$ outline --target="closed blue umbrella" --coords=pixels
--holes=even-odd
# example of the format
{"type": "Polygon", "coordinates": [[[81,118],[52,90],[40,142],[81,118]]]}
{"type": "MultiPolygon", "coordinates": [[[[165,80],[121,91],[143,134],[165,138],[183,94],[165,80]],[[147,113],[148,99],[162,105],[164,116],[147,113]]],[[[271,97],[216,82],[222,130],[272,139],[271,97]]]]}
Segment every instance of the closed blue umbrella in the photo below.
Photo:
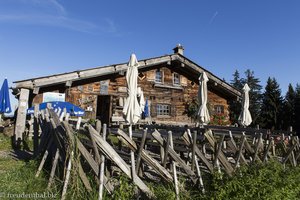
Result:
{"type": "Polygon", "coordinates": [[[144,118],[149,117],[149,108],[148,99],[146,99],[144,110],[144,117],[146,117],[144,118]]]}
{"type": "Polygon", "coordinates": [[[5,79],[1,88],[0,95],[0,113],[10,113],[12,111],[11,108],[10,100],[9,96],[9,92],[8,83],[7,79],[5,79]]]}
{"type": "MultiPolygon", "coordinates": [[[[51,104],[51,107],[54,109],[59,109],[59,107],[62,111],[65,107],[68,114],[69,112],[71,116],[83,116],[85,113],[85,111],[81,108],[69,102],[54,101],[52,102],[46,102],[39,104],[39,110],[43,110],[47,108],[47,104],[51,104]]],[[[34,107],[32,107],[27,110],[27,114],[34,114],[34,107]]]]}

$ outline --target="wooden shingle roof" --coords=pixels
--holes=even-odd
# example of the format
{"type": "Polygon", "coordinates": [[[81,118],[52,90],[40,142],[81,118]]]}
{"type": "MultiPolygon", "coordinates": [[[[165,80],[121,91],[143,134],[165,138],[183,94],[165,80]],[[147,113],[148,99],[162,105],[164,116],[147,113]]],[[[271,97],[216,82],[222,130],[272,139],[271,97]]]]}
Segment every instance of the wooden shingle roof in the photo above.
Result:
{"type": "MultiPolygon", "coordinates": [[[[52,86],[52,87],[59,84],[69,84],[73,82],[96,78],[109,75],[116,74],[124,73],[127,69],[127,63],[122,63],[120,64],[116,64],[105,66],[101,66],[93,68],[87,69],[64,73],[59,74],[55,74],[47,76],[39,77],[23,80],[15,81],[15,88],[27,88],[33,90],[36,88],[40,88],[52,86]]],[[[139,69],[144,69],[153,67],[158,65],[174,63],[181,66],[188,73],[192,76],[199,76],[201,72],[206,72],[210,82],[214,84],[220,90],[224,93],[229,95],[232,97],[241,97],[241,92],[212,73],[180,54],[174,53],[174,54],[157,57],[141,60],[139,60],[139,69]]]]}

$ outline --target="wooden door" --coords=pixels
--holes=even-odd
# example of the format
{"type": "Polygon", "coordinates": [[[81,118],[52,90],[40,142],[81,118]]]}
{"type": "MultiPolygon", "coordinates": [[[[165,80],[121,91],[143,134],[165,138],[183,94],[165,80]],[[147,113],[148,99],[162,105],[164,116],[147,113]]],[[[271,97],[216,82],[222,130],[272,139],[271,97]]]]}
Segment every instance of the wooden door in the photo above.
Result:
{"type": "Polygon", "coordinates": [[[102,123],[107,123],[105,124],[109,125],[112,111],[111,110],[111,96],[109,95],[99,95],[97,99],[97,111],[96,115],[98,119],[100,119],[102,123]]]}

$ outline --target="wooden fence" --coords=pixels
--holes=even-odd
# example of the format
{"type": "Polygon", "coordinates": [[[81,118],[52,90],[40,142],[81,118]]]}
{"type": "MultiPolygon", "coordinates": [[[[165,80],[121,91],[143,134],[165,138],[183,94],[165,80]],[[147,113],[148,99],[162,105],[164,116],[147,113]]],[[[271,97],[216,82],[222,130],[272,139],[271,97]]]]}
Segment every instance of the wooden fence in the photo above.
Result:
{"type": "Polygon", "coordinates": [[[226,127],[206,127],[202,128],[146,126],[142,128],[136,128],[133,132],[133,139],[130,139],[127,133],[127,129],[109,128],[98,120],[94,126],[87,123],[80,125],[80,119],[77,125],[68,122],[68,117],[49,109],[41,112],[35,109],[35,113],[29,124],[34,140],[34,150],[36,158],[41,160],[36,174],[37,178],[45,166],[45,162],[51,162],[48,189],[53,183],[55,177],[63,180],[63,185],[61,199],[65,199],[71,172],[75,170],[88,192],[92,190],[91,184],[86,174],[91,171],[94,175],[99,188],[99,199],[102,199],[104,188],[111,195],[114,191],[115,185],[111,183],[109,177],[120,171],[128,176],[141,191],[151,199],[155,199],[155,195],[145,183],[145,180],[173,182],[177,199],[179,199],[178,175],[186,177],[192,183],[199,186],[202,192],[205,192],[205,186],[202,179],[204,173],[222,172],[232,176],[241,165],[250,165],[256,162],[265,163],[272,159],[277,160],[283,164],[289,163],[293,166],[297,166],[300,155],[300,146],[298,137],[288,132],[280,134],[267,131],[244,129],[238,129],[226,127]],[[130,150],[135,153],[135,163],[136,169],[132,171],[130,160],[130,150]]]}

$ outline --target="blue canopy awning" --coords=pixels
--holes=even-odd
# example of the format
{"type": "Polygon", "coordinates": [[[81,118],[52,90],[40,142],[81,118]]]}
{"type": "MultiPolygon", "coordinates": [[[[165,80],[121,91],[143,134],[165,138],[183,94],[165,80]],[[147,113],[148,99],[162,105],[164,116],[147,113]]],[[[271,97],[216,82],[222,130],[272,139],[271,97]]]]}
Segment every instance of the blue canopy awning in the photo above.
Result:
{"type": "Polygon", "coordinates": [[[0,113],[8,113],[12,112],[11,107],[9,95],[9,90],[8,83],[7,79],[5,79],[2,85],[0,92],[0,113]]]}
{"type": "MultiPolygon", "coordinates": [[[[43,110],[47,108],[47,104],[50,103],[53,109],[59,109],[59,107],[62,111],[65,107],[66,108],[66,112],[70,114],[70,116],[83,116],[85,113],[85,111],[81,108],[69,102],[53,101],[51,102],[46,102],[39,104],[39,110],[43,110]]],[[[34,107],[32,107],[27,110],[27,114],[34,114],[34,107]]]]}

